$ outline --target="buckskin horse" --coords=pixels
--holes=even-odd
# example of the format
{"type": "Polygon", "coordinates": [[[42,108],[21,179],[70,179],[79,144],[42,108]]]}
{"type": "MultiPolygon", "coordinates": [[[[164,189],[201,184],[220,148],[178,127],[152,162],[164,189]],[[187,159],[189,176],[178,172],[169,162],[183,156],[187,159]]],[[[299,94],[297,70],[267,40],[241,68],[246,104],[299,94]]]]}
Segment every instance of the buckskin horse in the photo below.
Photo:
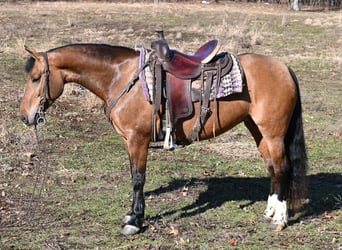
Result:
{"type": "MultiPolygon", "coordinates": [[[[72,82],[80,84],[103,100],[105,112],[114,129],[122,136],[129,157],[133,191],[133,199],[130,211],[123,219],[122,235],[131,235],[141,232],[144,221],[145,205],[143,189],[144,188],[147,157],[149,146],[153,132],[153,103],[147,101],[138,75],[146,65],[139,65],[141,51],[126,47],[97,44],[71,44],[42,52],[25,47],[31,56],[26,63],[27,80],[24,95],[20,104],[21,120],[27,125],[35,125],[44,119],[44,113],[63,92],[64,84],[72,82]]],[[[227,131],[243,121],[252,135],[268,171],[271,181],[266,210],[263,215],[271,220],[270,229],[278,231],[286,227],[288,220],[288,210],[294,206],[298,207],[300,199],[304,198],[307,160],[303,130],[301,102],[298,81],[293,71],[283,63],[278,60],[268,56],[250,53],[237,56],[244,73],[244,86],[242,92],[223,97],[207,103],[211,111],[203,122],[195,140],[209,139],[227,131]]],[[[200,101],[194,101],[191,115],[176,121],[171,132],[176,142],[184,141],[193,130],[202,108],[200,101]]],[[[179,54],[196,67],[209,61],[216,52],[212,47],[209,52],[200,50],[194,55],[179,54]]],[[[157,125],[156,130],[157,135],[163,127],[157,125]]],[[[157,112],[156,120],[160,121],[162,115],[157,112]]],[[[166,54],[172,57],[176,53],[166,54]]]]}

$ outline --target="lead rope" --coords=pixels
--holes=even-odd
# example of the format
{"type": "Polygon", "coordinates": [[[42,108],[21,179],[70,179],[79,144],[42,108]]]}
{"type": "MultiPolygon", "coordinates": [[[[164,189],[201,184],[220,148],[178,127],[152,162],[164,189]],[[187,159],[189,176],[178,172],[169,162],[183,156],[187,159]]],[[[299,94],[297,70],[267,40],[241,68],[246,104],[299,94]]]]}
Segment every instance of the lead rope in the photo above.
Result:
{"type": "Polygon", "coordinates": [[[44,113],[37,113],[38,116],[37,121],[39,121],[36,126],[35,124],[34,132],[34,136],[35,134],[37,153],[38,152],[43,156],[44,152],[47,155],[44,157],[45,161],[42,165],[42,160],[38,159],[39,161],[37,169],[37,175],[38,177],[34,183],[34,184],[31,197],[31,212],[30,221],[34,220],[35,215],[38,205],[40,202],[42,194],[42,192],[44,189],[45,185],[45,181],[47,174],[49,158],[48,157],[45,138],[44,133],[44,126],[46,123],[44,113]]]}

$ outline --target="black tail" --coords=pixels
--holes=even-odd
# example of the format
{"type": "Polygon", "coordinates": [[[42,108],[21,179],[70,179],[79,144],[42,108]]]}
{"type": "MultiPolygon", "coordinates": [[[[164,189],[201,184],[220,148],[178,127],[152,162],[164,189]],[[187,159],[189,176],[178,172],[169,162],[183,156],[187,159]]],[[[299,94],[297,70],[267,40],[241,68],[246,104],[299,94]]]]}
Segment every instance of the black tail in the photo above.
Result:
{"type": "Polygon", "coordinates": [[[305,141],[304,136],[302,116],[302,111],[300,94],[298,80],[294,72],[289,67],[289,71],[295,83],[297,91],[297,101],[288,129],[285,139],[285,144],[286,154],[289,162],[290,168],[290,178],[288,198],[289,202],[291,208],[296,208],[299,203],[300,199],[305,198],[307,194],[307,182],[306,178],[307,164],[307,157],[305,141]]]}

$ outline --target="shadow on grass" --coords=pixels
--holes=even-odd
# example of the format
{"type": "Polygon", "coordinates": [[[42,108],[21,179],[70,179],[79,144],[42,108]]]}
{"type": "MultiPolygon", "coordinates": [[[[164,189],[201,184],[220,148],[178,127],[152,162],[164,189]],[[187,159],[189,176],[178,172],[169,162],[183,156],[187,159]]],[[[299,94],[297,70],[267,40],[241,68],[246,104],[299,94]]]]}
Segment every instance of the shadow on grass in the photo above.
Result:
{"type": "MultiPolygon", "coordinates": [[[[205,212],[210,209],[214,209],[229,201],[249,201],[244,204],[240,205],[240,208],[248,207],[258,201],[265,201],[265,208],[269,189],[269,178],[263,177],[258,178],[218,177],[209,177],[207,178],[174,179],[167,185],[151,191],[146,192],[147,196],[151,195],[156,196],[166,193],[176,191],[180,192],[185,187],[189,187],[189,189],[196,189],[197,185],[206,186],[206,190],[199,193],[198,197],[193,204],[177,209],[169,210],[153,219],[170,215],[181,212],[180,217],[190,217],[205,212]]],[[[342,190],[342,175],[337,173],[321,173],[308,176],[309,184],[308,188],[309,192],[308,197],[310,202],[303,206],[301,218],[320,215],[326,211],[330,211],[340,209],[342,205],[341,188],[342,190]]]]}

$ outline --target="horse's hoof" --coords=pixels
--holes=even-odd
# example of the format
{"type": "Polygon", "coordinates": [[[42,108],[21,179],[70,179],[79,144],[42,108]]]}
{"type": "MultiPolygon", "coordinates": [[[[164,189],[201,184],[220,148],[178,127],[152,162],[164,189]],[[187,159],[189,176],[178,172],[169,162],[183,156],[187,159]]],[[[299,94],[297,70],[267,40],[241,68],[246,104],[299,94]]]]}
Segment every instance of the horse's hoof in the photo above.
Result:
{"type": "Polygon", "coordinates": [[[134,235],[140,232],[140,228],[137,227],[132,225],[125,225],[121,232],[123,235],[127,236],[134,235]]]}
{"type": "Polygon", "coordinates": [[[130,215],[126,215],[122,221],[121,222],[122,225],[124,226],[128,224],[131,219],[131,216],[130,215]]]}
{"type": "Polygon", "coordinates": [[[282,231],[286,226],[286,225],[282,223],[278,224],[274,223],[272,223],[269,225],[269,229],[273,231],[278,232],[282,231]]]}
{"type": "Polygon", "coordinates": [[[272,217],[269,217],[264,215],[263,217],[262,215],[261,221],[264,222],[270,223],[270,222],[272,219],[272,217]]]}

